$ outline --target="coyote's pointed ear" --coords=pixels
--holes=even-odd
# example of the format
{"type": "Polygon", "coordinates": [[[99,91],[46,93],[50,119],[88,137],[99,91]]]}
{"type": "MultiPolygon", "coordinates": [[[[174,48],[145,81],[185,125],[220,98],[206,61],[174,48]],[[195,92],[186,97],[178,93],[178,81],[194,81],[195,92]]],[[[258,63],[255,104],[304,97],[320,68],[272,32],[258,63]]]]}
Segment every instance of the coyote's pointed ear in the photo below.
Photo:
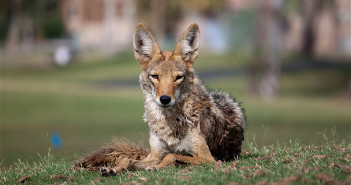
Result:
{"type": "Polygon", "coordinates": [[[185,61],[189,67],[193,64],[194,60],[197,58],[200,36],[199,26],[197,24],[193,24],[191,25],[190,25],[179,40],[174,51],[175,54],[183,56],[182,57],[184,62],[185,61]]]}
{"type": "Polygon", "coordinates": [[[133,38],[133,42],[135,57],[140,63],[141,65],[145,65],[146,63],[152,59],[153,55],[160,53],[160,51],[159,47],[151,33],[143,24],[138,24],[135,29],[134,31],[133,38]]]}

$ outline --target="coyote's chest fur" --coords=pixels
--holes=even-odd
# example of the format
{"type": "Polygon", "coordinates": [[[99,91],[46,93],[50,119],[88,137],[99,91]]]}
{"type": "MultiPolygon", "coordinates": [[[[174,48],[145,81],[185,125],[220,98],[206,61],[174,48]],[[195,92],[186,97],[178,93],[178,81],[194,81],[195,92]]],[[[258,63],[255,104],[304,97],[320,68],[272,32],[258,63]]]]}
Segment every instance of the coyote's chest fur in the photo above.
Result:
{"type": "Polygon", "coordinates": [[[174,108],[165,109],[160,107],[154,102],[153,103],[151,97],[145,96],[146,102],[145,107],[146,111],[144,115],[144,121],[148,122],[149,127],[151,132],[161,139],[161,141],[166,143],[168,147],[169,146],[174,146],[179,144],[183,137],[185,137],[188,129],[194,127],[194,124],[190,121],[188,117],[181,112],[180,107],[174,108]]]}
{"type": "Polygon", "coordinates": [[[190,130],[194,129],[197,125],[188,113],[192,112],[191,107],[192,102],[189,98],[188,93],[184,93],[178,97],[177,103],[169,108],[164,108],[159,106],[154,100],[154,96],[152,92],[147,91],[151,89],[147,88],[143,89],[144,95],[144,106],[145,110],[144,117],[144,121],[147,122],[151,133],[158,137],[162,143],[166,145],[169,150],[173,150],[170,152],[179,152],[185,148],[187,148],[182,145],[187,145],[186,138],[190,130]],[[188,107],[183,103],[188,102],[188,107]]]}

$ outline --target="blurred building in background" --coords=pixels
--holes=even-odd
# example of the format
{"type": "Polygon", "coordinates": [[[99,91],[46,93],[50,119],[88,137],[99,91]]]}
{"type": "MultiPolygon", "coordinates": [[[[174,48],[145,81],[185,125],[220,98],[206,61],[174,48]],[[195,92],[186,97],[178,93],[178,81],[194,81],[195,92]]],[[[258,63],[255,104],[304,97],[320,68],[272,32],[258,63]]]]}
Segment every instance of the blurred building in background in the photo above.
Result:
{"type": "Polygon", "coordinates": [[[316,22],[316,33],[317,41],[315,50],[318,55],[336,55],[351,56],[351,2],[347,0],[335,0],[335,4],[330,5],[321,11],[319,16],[316,22]]]}
{"type": "Polygon", "coordinates": [[[103,0],[105,1],[97,0],[65,0],[61,2],[61,9],[64,23],[67,31],[80,51],[98,51],[110,54],[120,51],[131,45],[131,34],[136,23],[135,6],[135,2],[132,0],[103,0]]]}

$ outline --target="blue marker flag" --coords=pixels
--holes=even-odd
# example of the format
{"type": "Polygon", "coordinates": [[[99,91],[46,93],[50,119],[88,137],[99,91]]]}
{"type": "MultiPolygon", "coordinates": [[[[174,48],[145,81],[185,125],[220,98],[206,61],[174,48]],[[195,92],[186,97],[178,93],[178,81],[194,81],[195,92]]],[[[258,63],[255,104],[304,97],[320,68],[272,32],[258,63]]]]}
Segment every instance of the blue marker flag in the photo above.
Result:
{"type": "Polygon", "coordinates": [[[61,143],[61,139],[59,134],[55,132],[54,131],[51,135],[51,144],[52,144],[54,148],[60,148],[62,144],[61,143]]]}

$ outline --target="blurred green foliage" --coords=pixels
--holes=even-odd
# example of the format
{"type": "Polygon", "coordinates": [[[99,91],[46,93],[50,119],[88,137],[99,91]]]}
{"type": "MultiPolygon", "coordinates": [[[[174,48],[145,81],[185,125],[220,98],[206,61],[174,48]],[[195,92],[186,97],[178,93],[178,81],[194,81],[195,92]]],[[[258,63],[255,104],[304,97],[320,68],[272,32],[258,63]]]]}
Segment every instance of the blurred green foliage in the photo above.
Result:
{"type": "MultiPolygon", "coordinates": [[[[0,45],[3,45],[3,41],[5,40],[8,30],[10,21],[9,16],[10,18],[10,14],[9,3],[3,3],[0,7],[0,29],[0,45]]],[[[4,1],[7,2],[11,0],[9,0],[8,1],[4,1]]]]}
{"type": "Polygon", "coordinates": [[[62,17],[60,10],[59,3],[61,2],[54,0],[29,0],[31,1],[23,0],[3,0],[0,9],[0,40],[2,45],[8,34],[10,27],[11,23],[16,15],[19,17],[21,33],[22,37],[26,37],[27,32],[34,32],[34,37],[41,38],[58,38],[64,36],[65,32],[62,17]]]}
{"type": "Polygon", "coordinates": [[[64,34],[64,24],[63,26],[61,11],[60,13],[59,1],[55,0],[32,0],[30,1],[23,1],[22,4],[21,9],[22,13],[29,17],[33,20],[35,27],[39,33],[39,34],[42,33],[43,38],[55,38],[62,37],[64,34]]]}

